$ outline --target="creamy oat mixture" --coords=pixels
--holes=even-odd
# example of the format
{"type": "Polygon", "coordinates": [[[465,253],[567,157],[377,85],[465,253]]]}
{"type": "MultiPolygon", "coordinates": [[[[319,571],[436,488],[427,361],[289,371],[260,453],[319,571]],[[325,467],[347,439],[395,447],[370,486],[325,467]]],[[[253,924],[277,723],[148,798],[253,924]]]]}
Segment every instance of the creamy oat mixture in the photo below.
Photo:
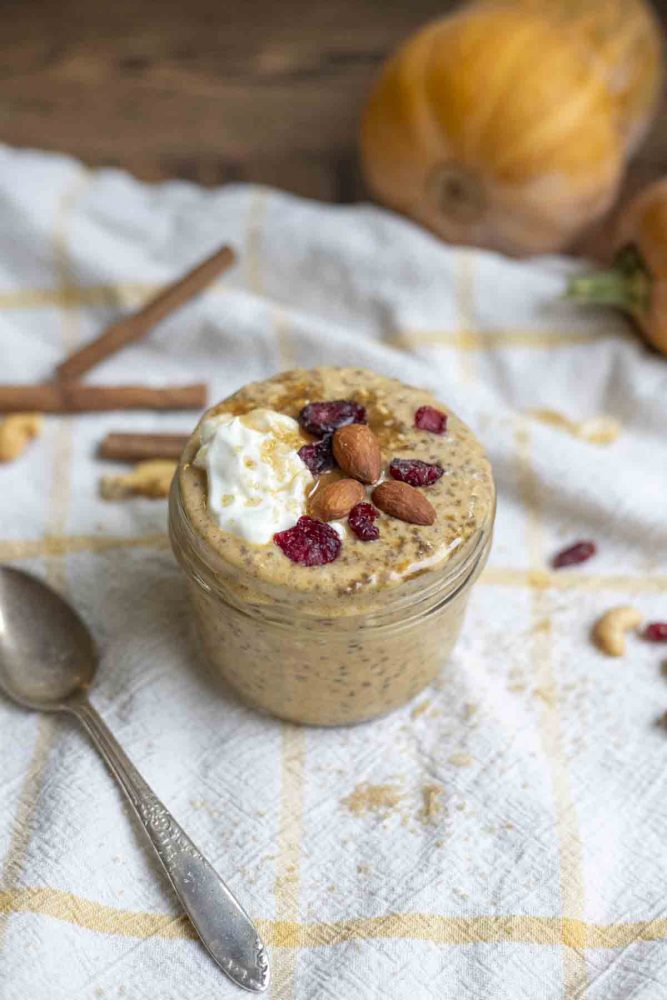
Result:
{"type": "MultiPolygon", "coordinates": [[[[354,399],[366,407],[369,424],[381,443],[385,464],[392,458],[414,458],[442,464],[445,472],[440,480],[423,491],[437,511],[436,522],[429,526],[413,525],[388,516],[379,518],[380,538],[374,542],[361,542],[346,528],[340,557],[328,565],[309,568],[292,563],[272,542],[256,546],[220,529],[208,511],[206,474],[191,463],[200,444],[197,431],[185,451],[179,475],[184,505],[196,531],[226,563],[241,568],[253,577],[292,591],[324,596],[350,594],[393,587],[427,568],[438,571],[487,518],[494,498],[491,468],[479,443],[468,427],[428,392],[365,370],[353,368],[321,368],[290,371],[263,382],[251,383],[209,411],[208,415],[222,413],[242,414],[258,408],[274,410],[295,418],[307,402],[317,400],[354,399]],[[447,432],[441,436],[414,428],[414,413],[422,405],[432,405],[448,414],[447,432]]],[[[341,475],[334,472],[322,476],[324,482],[341,475]]],[[[313,439],[304,433],[303,443],[313,439]]]]}

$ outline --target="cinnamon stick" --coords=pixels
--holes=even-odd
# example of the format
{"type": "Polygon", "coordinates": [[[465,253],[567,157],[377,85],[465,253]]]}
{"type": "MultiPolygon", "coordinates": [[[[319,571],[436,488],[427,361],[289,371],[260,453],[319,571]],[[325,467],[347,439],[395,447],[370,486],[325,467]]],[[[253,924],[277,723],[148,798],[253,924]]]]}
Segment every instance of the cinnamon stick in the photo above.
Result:
{"type": "Polygon", "coordinates": [[[230,247],[224,246],[185,275],[167,287],[138,311],[112,324],[97,338],[72,354],[56,368],[58,377],[63,380],[77,378],[97,364],[129,343],[139,339],[161,320],[182,306],[233,265],[236,259],[234,252],[230,247]]]}
{"type": "Polygon", "coordinates": [[[33,385],[0,385],[0,413],[19,412],[71,412],[140,409],[168,410],[187,409],[201,410],[206,406],[207,388],[205,384],[157,387],[138,385],[107,386],[83,384],[75,382],[58,382],[33,385]]]}
{"type": "Polygon", "coordinates": [[[188,439],[188,435],[157,433],[128,433],[110,432],[101,442],[98,453],[101,458],[132,462],[153,459],[178,459],[188,439]]]}

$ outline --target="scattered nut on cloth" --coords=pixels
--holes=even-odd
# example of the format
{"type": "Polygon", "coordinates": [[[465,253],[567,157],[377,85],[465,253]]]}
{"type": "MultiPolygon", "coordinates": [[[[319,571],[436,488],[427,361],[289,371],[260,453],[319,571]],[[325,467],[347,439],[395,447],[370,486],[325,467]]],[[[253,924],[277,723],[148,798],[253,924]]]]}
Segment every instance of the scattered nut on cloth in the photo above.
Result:
{"type": "Polygon", "coordinates": [[[126,499],[132,496],[141,496],[154,499],[168,497],[172,479],[178,463],[172,460],[155,459],[137,463],[130,473],[124,474],[103,476],[100,481],[100,495],[107,500],[119,500],[126,499]]]}
{"type": "Polygon", "coordinates": [[[43,415],[34,413],[17,413],[8,415],[0,420],[0,462],[10,462],[18,458],[25,450],[30,442],[41,433],[43,425],[43,415]]]}
{"type": "Polygon", "coordinates": [[[643,620],[643,616],[637,608],[630,606],[619,606],[611,609],[602,615],[596,623],[594,629],[594,639],[601,650],[611,656],[620,657],[626,653],[626,635],[629,631],[638,629],[643,620]]]}
{"type": "MultiPolygon", "coordinates": [[[[667,367],[611,312],[578,309],[562,299],[566,277],[588,266],[556,257],[525,262],[445,245],[414,225],[378,208],[326,206],[246,184],[206,190],[182,182],[147,186],[117,171],[90,172],[68,158],[0,149],[0,352],[3,381],[48,380],[64,355],[226,241],[239,251],[239,265],[199,299],[89,375],[108,384],[209,382],[211,401],[289,365],[358,364],[428,388],[467,420],[489,449],[499,488],[498,516],[491,560],[473,592],[460,644],[437,684],[399,712],[367,725],[339,730],[299,729],[253,713],[198,666],[184,581],[166,542],[167,502],[104,501],[97,481],[110,468],[94,458],[98,443],[109,431],[188,433],[196,415],[181,413],[52,415],[37,446],[0,468],[0,558],[46,577],[74,603],[97,637],[102,662],[91,698],[150,783],[257,920],[271,955],[274,1000],[663,1000],[665,993],[667,866],[667,733],[655,723],[667,707],[663,646],[628,635],[626,655],[614,670],[589,639],[595,620],[610,606],[631,604],[651,623],[667,618],[667,522],[665,515],[667,367]],[[607,413],[624,427],[619,439],[600,449],[524,415],[536,408],[566,411],[572,418],[607,413]],[[551,571],[551,556],[578,539],[595,539],[598,554],[584,564],[551,571]]],[[[82,733],[61,720],[28,713],[0,698],[0,992],[3,1000],[234,1000],[238,997],[193,936],[111,780],[82,733]]]]}

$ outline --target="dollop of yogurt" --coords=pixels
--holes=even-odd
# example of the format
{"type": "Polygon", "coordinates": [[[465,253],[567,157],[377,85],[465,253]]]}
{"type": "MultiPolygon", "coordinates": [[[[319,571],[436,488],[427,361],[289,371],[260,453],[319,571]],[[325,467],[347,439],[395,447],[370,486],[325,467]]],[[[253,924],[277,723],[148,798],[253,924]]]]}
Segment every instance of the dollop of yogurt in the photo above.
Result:
{"type": "Polygon", "coordinates": [[[200,433],[201,446],[194,459],[195,466],[206,469],[208,488],[208,507],[221,529],[254,544],[268,544],[276,532],[289,528],[305,513],[307,495],[313,483],[313,477],[297,453],[303,444],[298,424],[294,419],[269,409],[258,408],[240,416],[222,413],[207,419],[202,423],[200,433]]]}

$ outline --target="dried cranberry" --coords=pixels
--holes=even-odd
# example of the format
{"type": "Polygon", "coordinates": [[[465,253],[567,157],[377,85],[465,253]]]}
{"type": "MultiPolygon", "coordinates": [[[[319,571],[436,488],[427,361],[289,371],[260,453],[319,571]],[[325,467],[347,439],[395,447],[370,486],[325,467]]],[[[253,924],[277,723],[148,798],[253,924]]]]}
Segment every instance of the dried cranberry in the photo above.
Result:
{"type": "Polygon", "coordinates": [[[353,507],[348,516],[348,523],[350,528],[358,538],[364,541],[375,540],[379,537],[380,533],[379,528],[373,523],[379,515],[379,511],[369,503],[365,502],[361,502],[353,507]]]}
{"type": "Polygon", "coordinates": [[[338,557],[341,547],[341,540],[338,534],[330,525],[303,515],[293,527],[278,533],[274,534],[274,541],[283,552],[291,561],[307,566],[321,565],[332,562],[338,557]]]}
{"type": "Polygon", "coordinates": [[[401,482],[405,482],[414,487],[422,487],[431,485],[440,479],[444,471],[438,463],[429,463],[416,459],[393,459],[389,466],[389,472],[392,478],[401,482]]]}
{"type": "Polygon", "coordinates": [[[653,642],[667,642],[667,622],[655,622],[647,625],[642,633],[643,638],[653,642]]]}
{"type": "Polygon", "coordinates": [[[595,544],[591,541],[579,541],[556,554],[552,560],[552,568],[557,569],[584,562],[596,554],[597,548],[595,544]]]}
{"type": "Polygon", "coordinates": [[[443,412],[431,406],[422,406],[416,410],[414,423],[416,428],[441,435],[445,433],[447,426],[447,415],[443,412]]]}
{"type": "Polygon", "coordinates": [[[320,440],[303,446],[299,449],[298,454],[311,473],[315,476],[331,470],[335,467],[335,461],[332,448],[332,434],[320,440]]]}
{"type": "Polygon", "coordinates": [[[303,407],[299,415],[299,421],[303,429],[314,436],[321,437],[332,433],[339,428],[354,423],[367,423],[366,411],[364,407],[352,400],[335,400],[322,402],[312,402],[303,407]]]}

